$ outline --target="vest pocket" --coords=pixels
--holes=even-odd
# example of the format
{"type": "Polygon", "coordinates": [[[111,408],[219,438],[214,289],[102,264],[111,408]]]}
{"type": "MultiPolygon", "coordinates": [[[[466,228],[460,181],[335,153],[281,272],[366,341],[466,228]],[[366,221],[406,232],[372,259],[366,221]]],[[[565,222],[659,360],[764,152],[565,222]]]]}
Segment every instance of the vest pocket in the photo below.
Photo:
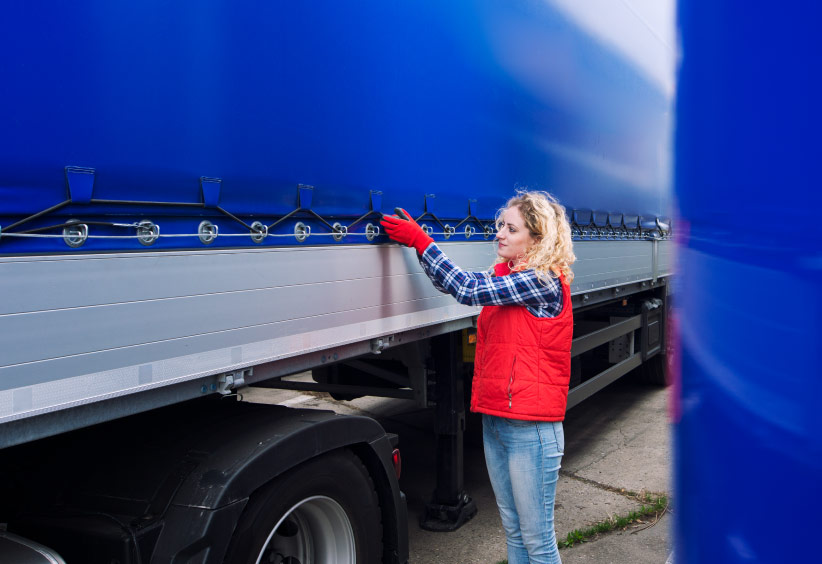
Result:
{"type": "Polygon", "coordinates": [[[508,408],[512,410],[512,397],[514,381],[515,369],[517,359],[516,355],[514,355],[511,368],[510,375],[507,392],[508,392],[508,408]]]}

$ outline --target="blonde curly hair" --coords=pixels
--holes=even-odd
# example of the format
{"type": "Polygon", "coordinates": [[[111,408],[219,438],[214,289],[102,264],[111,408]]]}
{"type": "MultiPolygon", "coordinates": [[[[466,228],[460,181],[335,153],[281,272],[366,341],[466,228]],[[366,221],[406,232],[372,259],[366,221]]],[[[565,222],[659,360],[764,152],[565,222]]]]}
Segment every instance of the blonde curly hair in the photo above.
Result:
{"type": "MultiPolygon", "coordinates": [[[[498,211],[496,218],[496,226],[499,231],[503,226],[502,214],[511,207],[518,208],[524,220],[525,226],[536,241],[526,252],[522,261],[526,268],[533,268],[540,280],[545,281],[547,277],[558,278],[561,271],[567,283],[571,284],[574,276],[571,266],[576,259],[573,249],[571,230],[564,206],[560,205],[555,197],[544,191],[518,191],[516,196],[510,199],[505,206],[498,211]]],[[[496,263],[506,262],[504,258],[498,258],[496,263]]]]}

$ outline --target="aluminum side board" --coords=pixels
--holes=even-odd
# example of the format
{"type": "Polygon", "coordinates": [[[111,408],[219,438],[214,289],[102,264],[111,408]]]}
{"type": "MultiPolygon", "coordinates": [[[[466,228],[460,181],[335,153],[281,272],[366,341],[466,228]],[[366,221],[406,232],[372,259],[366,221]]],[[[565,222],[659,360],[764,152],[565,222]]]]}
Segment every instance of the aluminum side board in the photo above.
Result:
{"type": "MultiPolygon", "coordinates": [[[[117,402],[109,418],[212,392],[216,389],[215,375],[261,364],[286,363],[313,353],[319,362],[319,352],[342,350],[368,352],[368,341],[417,329],[445,326],[452,330],[479,313],[477,308],[462,305],[435,290],[422,271],[412,250],[389,245],[276,249],[252,249],[14,257],[0,257],[0,348],[0,425],[141,392],[139,401],[117,402]],[[174,386],[174,395],[161,389],[174,386]]],[[[577,241],[574,294],[652,279],[671,274],[669,241],[577,241]]],[[[492,242],[441,243],[443,250],[466,270],[485,270],[496,256],[492,242]]],[[[70,423],[51,423],[75,427],[83,425],[74,408],[70,423]]],[[[0,435],[0,448],[15,442],[6,431],[0,435]]],[[[303,360],[299,368],[309,368],[312,362],[303,360]]]]}

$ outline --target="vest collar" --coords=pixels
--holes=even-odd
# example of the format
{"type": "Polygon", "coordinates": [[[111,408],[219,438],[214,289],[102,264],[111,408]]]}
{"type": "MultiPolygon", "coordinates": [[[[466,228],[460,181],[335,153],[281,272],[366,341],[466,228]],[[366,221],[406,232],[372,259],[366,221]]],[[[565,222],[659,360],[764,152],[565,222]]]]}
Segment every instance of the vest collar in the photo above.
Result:
{"type": "MultiPolygon", "coordinates": [[[[514,272],[518,271],[523,270],[522,268],[517,270],[512,270],[509,266],[509,262],[505,262],[499,263],[493,266],[495,276],[499,277],[508,275],[514,272]]],[[[565,277],[561,271],[558,273],[561,284],[565,284],[565,277]]]]}
{"type": "Polygon", "coordinates": [[[509,267],[507,262],[504,262],[493,265],[495,276],[499,277],[508,275],[512,272],[509,267]]]}
{"type": "Polygon", "coordinates": [[[520,272],[528,268],[527,262],[522,264],[518,267],[513,269],[510,267],[511,261],[500,263],[494,265],[494,272],[496,276],[505,276],[516,272],[520,272]]]}

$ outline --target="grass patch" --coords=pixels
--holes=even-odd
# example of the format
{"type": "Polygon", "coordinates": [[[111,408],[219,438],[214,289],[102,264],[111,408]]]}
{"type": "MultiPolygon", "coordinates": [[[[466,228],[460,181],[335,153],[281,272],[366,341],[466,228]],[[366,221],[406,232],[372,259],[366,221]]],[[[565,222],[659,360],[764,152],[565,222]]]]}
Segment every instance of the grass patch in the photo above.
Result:
{"type": "Polygon", "coordinates": [[[577,529],[568,533],[566,539],[558,542],[559,548],[569,548],[576,544],[585,542],[601,534],[624,528],[634,523],[643,522],[643,518],[652,517],[659,518],[667,510],[668,500],[666,496],[653,497],[648,493],[642,499],[650,505],[642,505],[639,509],[624,516],[614,516],[583,530],[577,529]]]}
{"type": "MultiPolygon", "coordinates": [[[[624,516],[614,516],[583,530],[577,529],[568,533],[566,539],[558,542],[559,549],[570,548],[576,544],[586,542],[599,535],[620,529],[624,529],[635,523],[642,523],[647,518],[652,517],[658,520],[668,509],[668,498],[664,495],[655,496],[648,493],[642,494],[624,490],[615,490],[619,493],[634,498],[643,503],[638,510],[631,512],[624,516]]],[[[508,564],[507,559],[496,564],[508,564]]]]}

